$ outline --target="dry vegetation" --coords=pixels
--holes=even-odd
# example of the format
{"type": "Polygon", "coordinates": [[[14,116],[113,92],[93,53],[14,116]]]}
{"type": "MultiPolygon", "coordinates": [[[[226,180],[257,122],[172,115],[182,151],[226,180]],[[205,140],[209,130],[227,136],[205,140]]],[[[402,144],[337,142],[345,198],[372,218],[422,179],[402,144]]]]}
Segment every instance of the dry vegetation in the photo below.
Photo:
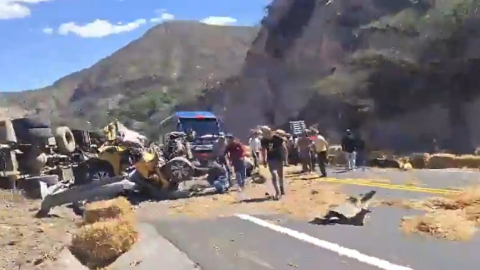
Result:
{"type": "Polygon", "coordinates": [[[130,216],[133,212],[133,207],[127,199],[123,197],[118,198],[113,200],[101,201],[94,202],[87,205],[84,212],[84,216],[85,222],[89,224],[108,219],[114,219],[120,217],[130,216]]]}
{"type": "Polygon", "coordinates": [[[44,262],[55,259],[58,254],[69,242],[71,238],[71,234],[75,232],[77,228],[76,223],[78,220],[71,210],[62,207],[54,208],[52,216],[42,219],[37,219],[34,216],[39,206],[39,201],[28,200],[10,191],[0,190],[0,244],[1,248],[0,261],[0,269],[20,269],[24,270],[43,269],[44,262]]]}
{"type": "Polygon", "coordinates": [[[73,237],[71,245],[71,252],[85,265],[92,268],[104,267],[111,263],[122,254],[129,250],[138,239],[138,233],[135,227],[135,219],[132,213],[132,206],[124,196],[106,201],[100,201],[89,204],[86,208],[84,214],[86,225],[80,228],[73,237]]]}
{"type": "MultiPolygon", "coordinates": [[[[186,216],[198,218],[213,218],[217,216],[225,216],[232,215],[239,212],[253,214],[278,213],[287,214],[293,218],[308,220],[324,215],[331,206],[340,204],[346,200],[347,196],[340,192],[340,186],[321,182],[316,179],[295,180],[287,177],[287,195],[280,201],[276,201],[268,200],[266,193],[273,194],[273,188],[270,181],[270,176],[265,171],[265,179],[268,179],[266,183],[261,185],[256,184],[252,184],[247,187],[245,191],[248,201],[240,203],[236,192],[231,192],[228,194],[218,194],[210,196],[197,197],[169,202],[165,202],[168,208],[167,214],[173,216],[186,216]]],[[[299,167],[291,167],[297,171],[299,167]]]]}
{"type": "Polygon", "coordinates": [[[403,208],[425,210],[426,214],[422,216],[407,217],[402,220],[401,227],[402,231],[406,233],[417,233],[426,234],[449,240],[469,240],[477,230],[476,228],[480,223],[480,186],[475,186],[466,189],[460,193],[446,197],[439,197],[429,198],[425,200],[412,200],[406,201],[398,200],[381,202],[385,205],[402,207],[403,208]]]}

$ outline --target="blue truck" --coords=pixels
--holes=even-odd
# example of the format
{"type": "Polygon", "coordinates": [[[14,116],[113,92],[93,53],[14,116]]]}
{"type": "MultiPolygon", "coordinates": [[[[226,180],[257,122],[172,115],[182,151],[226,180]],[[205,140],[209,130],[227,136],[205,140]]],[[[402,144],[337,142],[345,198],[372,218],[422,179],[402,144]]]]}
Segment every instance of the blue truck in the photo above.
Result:
{"type": "Polygon", "coordinates": [[[164,120],[160,123],[162,131],[161,134],[165,134],[168,132],[174,131],[188,133],[192,131],[194,132],[194,136],[190,141],[191,150],[194,158],[203,163],[209,160],[213,150],[213,145],[219,137],[224,134],[222,121],[213,113],[208,111],[178,111],[164,120]]]}

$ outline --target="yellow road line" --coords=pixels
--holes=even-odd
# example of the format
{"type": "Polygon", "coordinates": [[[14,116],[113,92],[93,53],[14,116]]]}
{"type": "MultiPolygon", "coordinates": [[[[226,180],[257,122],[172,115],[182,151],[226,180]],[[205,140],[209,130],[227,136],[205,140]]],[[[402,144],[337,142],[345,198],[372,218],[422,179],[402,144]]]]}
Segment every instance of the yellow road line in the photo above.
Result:
{"type": "Polygon", "coordinates": [[[375,187],[387,189],[408,191],[425,193],[438,194],[444,195],[460,193],[461,192],[457,190],[445,189],[439,189],[423,187],[413,186],[408,185],[396,184],[383,183],[375,182],[375,180],[361,179],[346,179],[324,178],[309,177],[307,178],[302,178],[307,180],[311,180],[315,179],[319,181],[340,184],[354,185],[363,186],[375,187]]]}

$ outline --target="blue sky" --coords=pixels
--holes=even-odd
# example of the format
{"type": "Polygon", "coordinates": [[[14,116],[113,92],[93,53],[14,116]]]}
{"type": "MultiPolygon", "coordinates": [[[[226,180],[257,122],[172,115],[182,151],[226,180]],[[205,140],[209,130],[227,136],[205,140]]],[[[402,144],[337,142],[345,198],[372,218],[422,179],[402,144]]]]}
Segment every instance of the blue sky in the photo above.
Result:
{"type": "Polygon", "coordinates": [[[90,66],[142,35],[146,30],[163,21],[174,19],[203,21],[210,24],[256,25],[264,14],[263,8],[272,0],[0,0],[0,33],[2,37],[0,43],[0,92],[34,89],[49,85],[61,77],[90,66]]]}

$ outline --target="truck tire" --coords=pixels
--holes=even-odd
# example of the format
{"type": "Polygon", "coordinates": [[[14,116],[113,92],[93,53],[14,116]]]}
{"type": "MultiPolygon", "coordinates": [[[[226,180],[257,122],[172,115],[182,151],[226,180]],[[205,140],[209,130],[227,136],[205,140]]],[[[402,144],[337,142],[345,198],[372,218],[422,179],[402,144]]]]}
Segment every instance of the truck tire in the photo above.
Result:
{"type": "Polygon", "coordinates": [[[63,154],[68,154],[73,153],[76,147],[75,140],[73,134],[69,128],[65,126],[62,126],[57,128],[55,134],[55,138],[59,152],[63,154]]]}
{"type": "Polygon", "coordinates": [[[4,121],[0,121],[0,143],[2,143],[17,142],[17,138],[14,130],[12,122],[9,120],[2,120],[4,121]]]}
{"type": "Polygon", "coordinates": [[[33,117],[27,117],[14,119],[11,122],[17,138],[17,141],[23,143],[31,144],[35,143],[39,141],[45,141],[49,138],[53,136],[49,121],[44,121],[39,118],[33,117]]]}
{"type": "Polygon", "coordinates": [[[174,182],[178,183],[186,181],[192,179],[195,173],[195,170],[193,166],[187,159],[182,157],[177,157],[179,158],[174,158],[170,160],[164,165],[165,175],[169,177],[170,181],[170,182],[174,182]]]}

